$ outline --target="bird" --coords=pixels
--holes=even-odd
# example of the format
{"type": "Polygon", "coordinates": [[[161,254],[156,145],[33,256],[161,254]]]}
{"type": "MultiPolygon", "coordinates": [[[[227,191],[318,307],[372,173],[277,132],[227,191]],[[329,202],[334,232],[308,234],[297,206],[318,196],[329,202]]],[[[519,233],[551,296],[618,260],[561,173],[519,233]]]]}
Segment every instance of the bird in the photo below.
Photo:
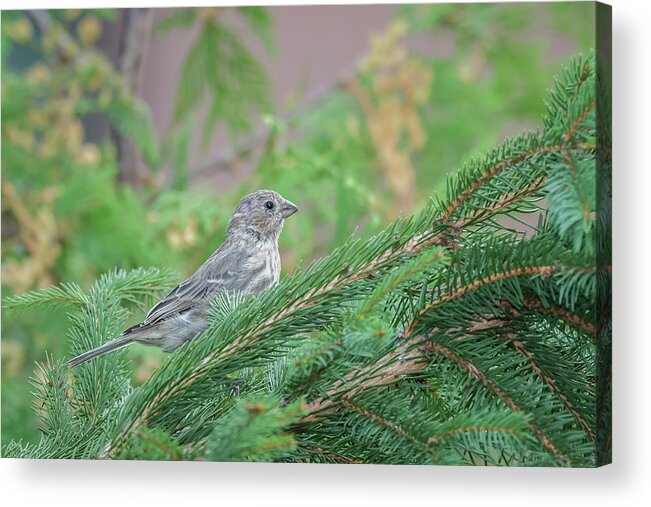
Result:
{"type": "Polygon", "coordinates": [[[207,328],[206,314],[214,297],[220,293],[257,295],[278,282],[281,268],[278,240],[286,219],[299,210],[296,205],[273,190],[258,190],[242,198],[229,219],[226,239],[195,272],[176,287],[150,310],[142,322],[126,329],[119,337],[69,360],[67,366],[74,368],[98,356],[134,343],[157,346],[166,352],[172,352],[198,335],[207,328]]]}

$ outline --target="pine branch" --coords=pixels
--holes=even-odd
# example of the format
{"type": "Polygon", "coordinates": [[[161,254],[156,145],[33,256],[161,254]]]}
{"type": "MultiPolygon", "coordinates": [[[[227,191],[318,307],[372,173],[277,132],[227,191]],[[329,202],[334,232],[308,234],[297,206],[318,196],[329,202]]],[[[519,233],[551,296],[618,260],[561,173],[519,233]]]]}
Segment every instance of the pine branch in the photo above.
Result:
{"type": "Polygon", "coordinates": [[[60,287],[54,286],[38,291],[34,291],[5,298],[4,305],[6,309],[20,311],[33,309],[45,305],[49,305],[49,308],[54,308],[58,305],[75,305],[80,306],[86,304],[86,299],[84,293],[78,285],[70,283],[69,284],[63,283],[60,287]]]}
{"type": "MultiPolygon", "coordinates": [[[[474,364],[462,359],[455,353],[439,344],[433,344],[430,348],[433,353],[441,355],[453,362],[461,369],[466,371],[479,382],[498,397],[508,408],[514,412],[521,412],[521,408],[500,388],[485,376],[474,364]]],[[[559,451],[555,445],[551,443],[541,430],[530,422],[529,427],[544,447],[552,453],[556,459],[562,462],[567,466],[571,466],[569,459],[559,451]]]]}
{"type": "Polygon", "coordinates": [[[524,307],[530,310],[534,310],[540,314],[549,315],[556,319],[561,320],[568,324],[576,327],[592,335],[596,332],[594,324],[583,319],[579,315],[573,314],[565,309],[555,305],[544,306],[539,300],[532,300],[534,299],[524,301],[524,307]]]}
{"type": "Polygon", "coordinates": [[[576,419],[592,440],[595,441],[595,435],[593,430],[579,412],[557,386],[553,378],[546,374],[540,366],[535,362],[533,354],[525,348],[522,342],[515,339],[512,342],[517,351],[528,361],[531,367],[536,373],[548,386],[551,391],[556,394],[566,408],[576,419]]]}
{"type": "MultiPolygon", "coordinates": [[[[171,355],[142,386],[130,387],[119,351],[79,370],[70,388],[57,365],[44,367],[36,392],[48,432],[39,446],[7,446],[16,455],[109,457],[177,459],[264,460],[333,462],[458,463],[583,466],[595,464],[597,442],[608,441],[599,411],[605,403],[597,355],[608,346],[599,332],[604,304],[595,309],[598,289],[608,282],[607,269],[596,269],[592,247],[596,226],[594,195],[587,188],[594,183],[594,61],[591,57],[573,62],[550,96],[544,131],[510,140],[481,159],[472,160],[450,183],[447,198],[434,201],[411,219],[401,219],[370,241],[351,239],[326,258],[296,272],[257,298],[216,298],[208,315],[208,329],[187,346],[171,355]],[[500,217],[521,213],[537,215],[540,221],[528,237],[501,224],[500,217]],[[563,217],[581,217],[564,225],[563,217]],[[65,424],[72,430],[56,432],[65,424]]],[[[84,350],[118,333],[128,313],[121,303],[135,303],[164,286],[164,278],[152,272],[110,273],[98,281],[72,315],[70,336],[75,350],[84,350]]],[[[65,287],[25,296],[15,304],[35,305],[70,296],[65,287]]]]}

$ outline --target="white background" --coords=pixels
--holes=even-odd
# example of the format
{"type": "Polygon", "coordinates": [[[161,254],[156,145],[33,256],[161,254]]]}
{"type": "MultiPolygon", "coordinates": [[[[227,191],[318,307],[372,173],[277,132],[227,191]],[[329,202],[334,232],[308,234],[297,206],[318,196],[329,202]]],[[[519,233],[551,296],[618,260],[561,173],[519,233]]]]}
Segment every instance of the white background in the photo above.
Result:
{"type": "MultiPolygon", "coordinates": [[[[10,506],[37,506],[80,505],[107,506],[140,505],[150,507],[169,505],[327,505],[405,505],[486,506],[651,505],[651,398],[649,378],[651,374],[651,310],[649,306],[651,249],[648,243],[651,194],[650,168],[651,78],[649,67],[651,46],[650,3],[645,0],[612,0],[614,52],[614,223],[614,464],[600,469],[521,469],[396,466],[298,465],[60,461],[0,460],[0,504],[10,506]]],[[[110,1],[32,1],[0,0],[1,8],[174,6],[178,3],[158,0],[110,1]]],[[[193,5],[215,5],[221,1],[192,0],[193,5]]],[[[257,5],[275,3],[255,0],[257,5]]],[[[286,0],[282,4],[302,3],[286,0]]],[[[318,3],[347,3],[322,1],[318,3]]]]}

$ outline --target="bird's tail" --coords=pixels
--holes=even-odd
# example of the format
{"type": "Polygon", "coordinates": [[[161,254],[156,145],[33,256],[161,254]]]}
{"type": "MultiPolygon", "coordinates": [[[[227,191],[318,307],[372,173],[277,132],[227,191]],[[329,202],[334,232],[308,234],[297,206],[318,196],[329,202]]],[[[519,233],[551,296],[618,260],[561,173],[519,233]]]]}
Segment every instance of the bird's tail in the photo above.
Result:
{"type": "Polygon", "coordinates": [[[96,348],[86,352],[66,362],[66,365],[73,368],[93,358],[104,354],[110,351],[121,348],[133,342],[133,338],[129,336],[123,336],[108,342],[96,348]]]}

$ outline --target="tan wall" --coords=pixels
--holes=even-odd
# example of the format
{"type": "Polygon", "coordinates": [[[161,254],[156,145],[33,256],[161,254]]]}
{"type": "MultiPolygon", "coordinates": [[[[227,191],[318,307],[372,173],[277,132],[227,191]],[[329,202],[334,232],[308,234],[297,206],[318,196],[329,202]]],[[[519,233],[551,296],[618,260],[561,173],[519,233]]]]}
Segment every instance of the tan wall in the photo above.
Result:
{"type": "MultiPolygon", "coordinates": [[[[365,51],[371,33],[380,33],[395,12],[396,7],[391,5],[371,6],[319,6],[269,7],[274,23],[274,32],[278,54],[274,59],[267,57],[259,41],[246,30],[242,32],[247,45],[262,59],[272,83],[272,98],[276,114],[283,115],[288,97],[294,93],[306,101],[318,94],[320,89],[329,87],[348,70],[352,69],[356,61],[365,51]]],[[[146,52],[144,73],[139,94],[151,106],[157,131],[162,135],[170,125],[178,77],[185,55],[196,35],[196,31],[174,31],[162,37],[152,39],[146,52]]],[[[232,146],[224,131],[220,130],[206,153],[195,142],[190,159],[190,167],[205,167],[207,162],[229,156],[232,146]]],[[[207,171],[211,173],[210,180],[218,186],[229,186],[240,178],[222,169],[207,171]]],[[[252,169],[251,164],[246,164],[235,171],[240,177],[252,169]]],[[[237,26],[243,25],[231,11],[226,21],[237,26]]],[[[169,13],[170,9],[156,9],[155,19],[159,19],[169,13]]],[[[201,124],[201,116],[197,115],[197,129],[201,124]]]]}

